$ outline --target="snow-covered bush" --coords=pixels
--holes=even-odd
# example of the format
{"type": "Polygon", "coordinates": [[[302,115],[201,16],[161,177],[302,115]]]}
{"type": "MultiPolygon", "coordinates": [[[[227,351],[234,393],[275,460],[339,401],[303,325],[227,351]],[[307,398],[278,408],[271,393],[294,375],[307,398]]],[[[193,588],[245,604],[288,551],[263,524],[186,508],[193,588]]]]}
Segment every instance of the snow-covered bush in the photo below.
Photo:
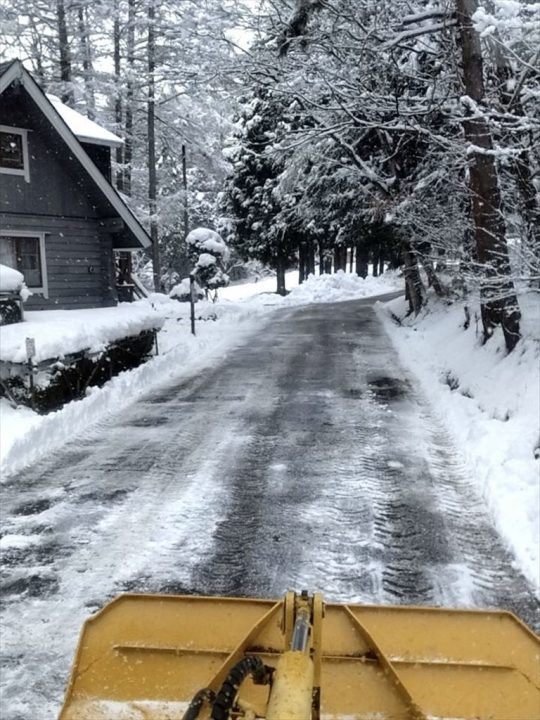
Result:
{"type": "Polygon", "coordinates": [[[230,255],[228,247],[219,234],[211,229],[203,228],[196,228],[188,234],[186,241],[194,262],[194,272],[200,285],[207,292],[211,290],[215,291],[220,287],[228,286],[229,278],[223,267],[230,255]]]}
{"type": "MultiPolygon", "coordinates": [[[[176,299],[181,302],[190,302],[190,278],[184,278],[170,290],[169,297],[176,299]]],[[[196,299],[199,300],[204,297],[204,292],[198,283],[195,281],[195,289],[196,299]]]]}
{"type": "Polygon", "coordinates": [[[13,268],[0,264],[0,325],[5,325],[20,322],[22,319],[22,311],[17,296],[24,302],[31,294],[25,283],[23,274],[13,268]]]}

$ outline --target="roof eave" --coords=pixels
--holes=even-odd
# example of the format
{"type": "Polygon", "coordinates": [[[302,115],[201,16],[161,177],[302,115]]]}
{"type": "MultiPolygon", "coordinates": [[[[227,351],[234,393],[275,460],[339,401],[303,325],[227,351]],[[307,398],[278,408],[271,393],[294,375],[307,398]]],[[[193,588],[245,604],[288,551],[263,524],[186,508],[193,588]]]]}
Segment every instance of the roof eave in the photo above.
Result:
{"type": "Polygon", "coordinates": [[[86,144],[90,144],[102,146],[107,146],[113,148],[118,148],[123,147],[124,141],[120,139],[116,140],[108,140],[99,138],[91,137],[85,137],[87,136],[77,134],[76,136],[79,141],[86,144]]]}

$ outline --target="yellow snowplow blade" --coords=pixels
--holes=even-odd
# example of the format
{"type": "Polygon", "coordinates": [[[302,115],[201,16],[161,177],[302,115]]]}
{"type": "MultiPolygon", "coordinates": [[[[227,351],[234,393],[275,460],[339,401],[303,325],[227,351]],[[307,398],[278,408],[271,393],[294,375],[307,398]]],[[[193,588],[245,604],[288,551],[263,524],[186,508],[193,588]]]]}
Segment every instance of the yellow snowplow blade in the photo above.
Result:
{"type": "MultiPolygon", "coordinates": [[[[247,655],[257,655],[270,668],[283,663],[274,676],[270,703],[268,685],[255,685],[251,678],[242,683],[237,711],[247,718],[264,717],[285,720],[283,707],[305,707],[306,682],[313,700],[311,713],[301,710],[289,717],[336,718],[375,720],[443,720],[540,720],[540,640],[511,613],[417,608],[324,604],[317,594],[309,602],[309,639],[304,656],[295,646],[295,617],[301,597],[289,592],[281,601],[160,595],[122,595],[84,624],[60,720],[181,720],[198,690],[218,691],[232,666],[247,655]],[[300,700],[290,702],[280,692],[280,675],[295,665],[297,676],[288,677],[282,687],[298,686],[300,700]],[[279,706],[281,715],[272,714],[279,706]]],[[[211,704],[202,705],[198,718],[210,718],[211,704]]]]}

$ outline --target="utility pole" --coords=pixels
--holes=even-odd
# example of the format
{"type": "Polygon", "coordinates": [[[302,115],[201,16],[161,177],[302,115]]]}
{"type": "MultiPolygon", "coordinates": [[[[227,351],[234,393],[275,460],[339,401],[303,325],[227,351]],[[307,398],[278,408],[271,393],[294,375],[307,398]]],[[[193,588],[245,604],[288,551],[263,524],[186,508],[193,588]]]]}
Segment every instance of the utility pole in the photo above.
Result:
{"type": "Polygon", "coordinates": [[[188,200],[187,189],[187,170],[186,149],[186,145],[182,143],[182,178],[184,201],[183,221],[184,227],[184,241],[186,241],[189,230],[188,200]]]}

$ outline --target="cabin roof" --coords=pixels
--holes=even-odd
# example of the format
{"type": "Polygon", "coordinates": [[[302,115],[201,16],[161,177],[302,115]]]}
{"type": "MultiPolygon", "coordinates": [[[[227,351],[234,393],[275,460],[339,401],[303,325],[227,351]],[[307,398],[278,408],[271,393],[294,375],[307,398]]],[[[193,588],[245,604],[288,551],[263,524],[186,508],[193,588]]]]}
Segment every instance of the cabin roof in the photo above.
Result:
{"type": "Polygon", "coordinates": [[[123,146],[123,140],[98,124],[75,110],[64,104],[57,96],[47,93],[46,96],[79,141],[92,144],[105,145],[116,148],[123,146]]]}
{"type": "MultiPolygon", "coordinates": [[[[0,95],[15,82],[19,83],[28,94],[38,108],[49,121],[68,148],[71,153],[79,162],[95,185],[125,224],[126,230],[134,241],[133,249],[150,246],[152,241],[138,220],[116,191],[103,175],[85,151],[80,142],[90,142],[111,146],[110,142],[98,141],[95,137],[91,140],[85,136],[76,134],[63,114],[62,108],[69,110],[80,118],[91,123],[103,133],[107,133],[121,143],[120,139],[86,118],[59,102],[51,101],[18,59],[0,65],[0,95]]],[[[84,129],[81,124],[81,134],[84,129]]]]}

